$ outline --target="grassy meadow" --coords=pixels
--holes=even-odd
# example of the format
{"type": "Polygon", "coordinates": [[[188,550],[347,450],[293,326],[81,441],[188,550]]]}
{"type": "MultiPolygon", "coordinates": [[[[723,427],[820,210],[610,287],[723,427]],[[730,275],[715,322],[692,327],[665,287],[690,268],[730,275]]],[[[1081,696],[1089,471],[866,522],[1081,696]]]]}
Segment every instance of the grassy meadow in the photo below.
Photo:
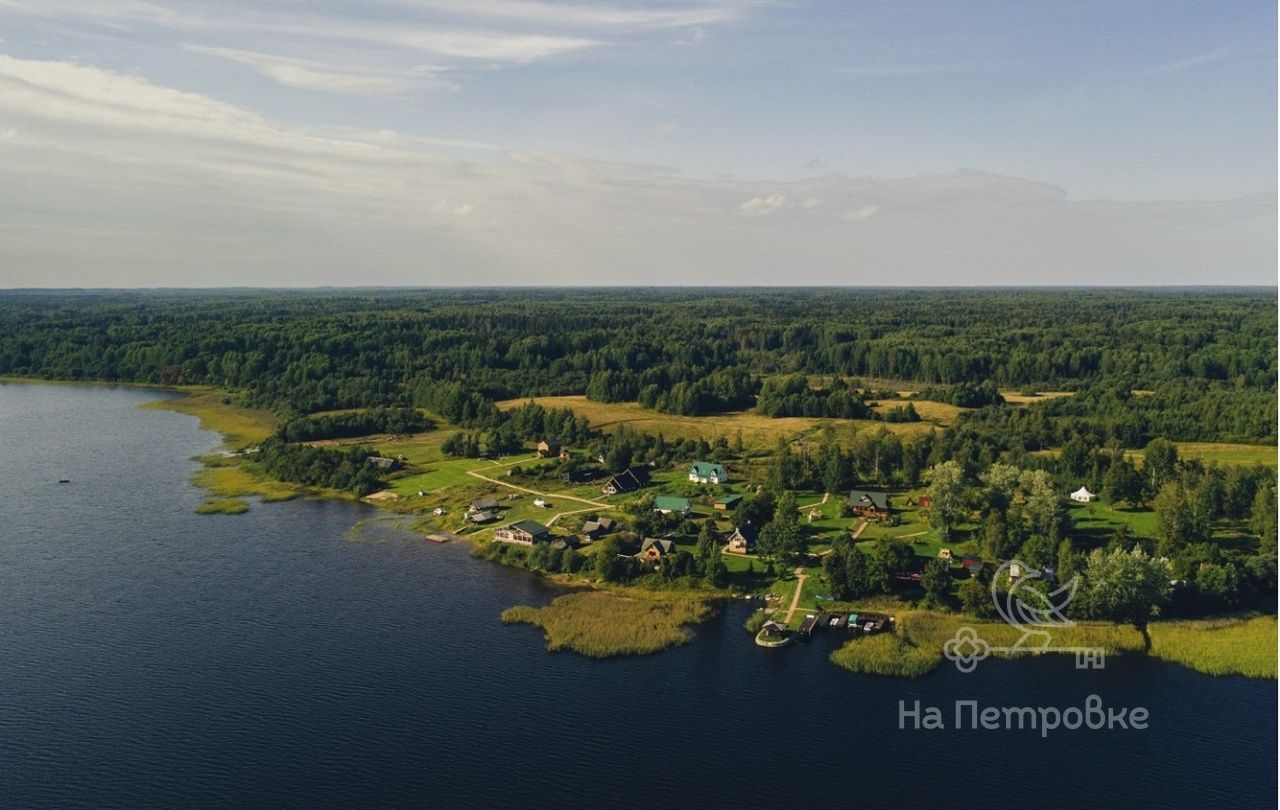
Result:
{"type": "MultiPolygon", "coordinates": [[[[846,430],[851,425],[860,429],[882,426],[899,433],[910,434],[932,430],[934,426],[930,422],[908,423],[887,423],[871,420],[838,420],[804,417],[771,418],[749,411],[744,411],[704,416],[684,416],[662,413],[644,408],[636,403],[603,403],[590,401],[583,396],[551,396],[532,399],[547,408],[568,408],[588,419],[592,426],[608,432],[624,424],[643,432],[661,433],[668,438],[713,439],[723,436],[731,440],[740,433],[746,446],[759,449],[772,449],[779,438],[791,438],[813,434],[824,424],[831,424],[846,430]]],[[[524,398],[497,402],[499,408],[510,409],[530,401],[524,398]]]]}

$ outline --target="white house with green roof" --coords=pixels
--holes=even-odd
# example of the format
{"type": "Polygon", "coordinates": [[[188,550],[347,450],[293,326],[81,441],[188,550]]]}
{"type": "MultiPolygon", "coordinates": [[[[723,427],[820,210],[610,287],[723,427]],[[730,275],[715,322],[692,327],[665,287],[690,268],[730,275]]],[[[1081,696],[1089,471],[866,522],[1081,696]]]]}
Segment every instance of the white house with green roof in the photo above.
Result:
{"type": "Polygon", "coordinates": [[[728,475],[725,467],[717,463],[698,461],[691,465],[689,473],[689,481],[704,484],[721,484],[728,482],[728,475]]]}

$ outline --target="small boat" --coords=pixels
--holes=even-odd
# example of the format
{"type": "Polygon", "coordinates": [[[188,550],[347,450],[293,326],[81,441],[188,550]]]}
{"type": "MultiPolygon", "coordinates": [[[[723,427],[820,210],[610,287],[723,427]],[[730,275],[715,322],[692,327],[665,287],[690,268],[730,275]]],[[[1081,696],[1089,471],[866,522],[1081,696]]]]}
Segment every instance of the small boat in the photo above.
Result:
{"type": "Polygon", "coordinates": [[[65,484],[70,483],[70,479],[64,479],[59,479],[58,483],[61,484],[65,484]]]}

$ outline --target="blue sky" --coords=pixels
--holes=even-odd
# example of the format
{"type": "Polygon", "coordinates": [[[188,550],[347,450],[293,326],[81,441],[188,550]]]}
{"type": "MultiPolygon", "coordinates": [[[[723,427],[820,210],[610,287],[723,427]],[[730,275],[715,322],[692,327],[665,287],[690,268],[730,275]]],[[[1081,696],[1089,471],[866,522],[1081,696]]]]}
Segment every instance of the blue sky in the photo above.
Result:
{"type": "Polygon", "coordinates": [[[841,284],[1276,283],[1276,5],[1262,2],[757,2],[565,3],[531,0],[0,0],[0,286],[51,286],[540,283],[837,283],[841,284]]]}

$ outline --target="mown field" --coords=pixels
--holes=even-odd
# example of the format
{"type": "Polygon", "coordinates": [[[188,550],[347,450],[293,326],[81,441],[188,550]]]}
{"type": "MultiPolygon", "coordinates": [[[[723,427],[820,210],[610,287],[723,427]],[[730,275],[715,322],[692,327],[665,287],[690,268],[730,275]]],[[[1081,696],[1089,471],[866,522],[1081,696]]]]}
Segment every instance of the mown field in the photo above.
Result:
{"type": "MultiPolygon", "coordinates": [[[[899,433],[907,435],[935,429],[931,423],[886,423],[873,420],[837,420],[802,417],[771,418],[747,411],[695,417],[660,413],[646,409],[635,403],[602,403],[590,401],[583,396],[533,397],[534,402],[548,408],[568,408],[588,419],[593,427],[609,432],[624,424],[640,431],[663,435],[668,438],[685,438],[711,441],[722,435],[731,441],[740,434],[746,447],[771,449],[779,438],[793,438],[814,433],[825,423],[848,429],[850,425],[861,428],[882,426],[899,433]]],[[[497,402],[499,408],[508,410],[531,400],[514,399],[497,402]]]]}

